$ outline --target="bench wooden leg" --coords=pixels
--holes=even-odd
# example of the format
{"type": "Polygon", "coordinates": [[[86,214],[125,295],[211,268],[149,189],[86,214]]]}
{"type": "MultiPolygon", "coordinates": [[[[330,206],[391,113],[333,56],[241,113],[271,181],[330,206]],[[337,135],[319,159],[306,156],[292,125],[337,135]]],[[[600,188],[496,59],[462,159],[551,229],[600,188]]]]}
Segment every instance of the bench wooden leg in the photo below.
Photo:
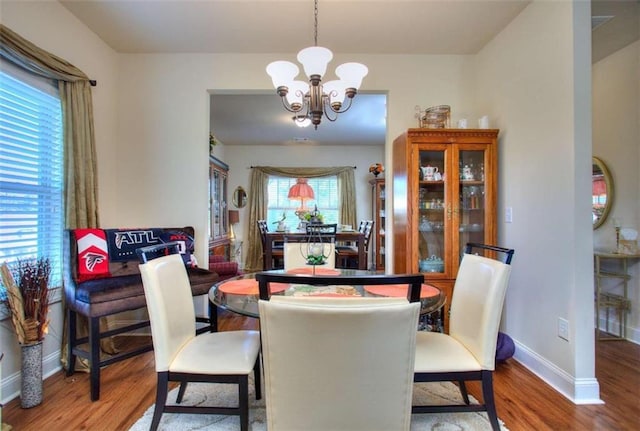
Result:
{"type": "Polygon", "coordinates": [[[100,390],[100,326],[100,317],[91,317],[89,320],[89,337],[90,363],[90,384],[91,400],[96,402],[99,398],[100,390]]]}
{"type": "Polygon", "coordinates": [[[67,338],[68,338],[66,347],[67,351],[67,366],[66,375],[70,376],[75,373],[76,356],[73,351],[73,350],[76,345],[77,341],[77,314],[73,311],[67,308],[67,338]]]}

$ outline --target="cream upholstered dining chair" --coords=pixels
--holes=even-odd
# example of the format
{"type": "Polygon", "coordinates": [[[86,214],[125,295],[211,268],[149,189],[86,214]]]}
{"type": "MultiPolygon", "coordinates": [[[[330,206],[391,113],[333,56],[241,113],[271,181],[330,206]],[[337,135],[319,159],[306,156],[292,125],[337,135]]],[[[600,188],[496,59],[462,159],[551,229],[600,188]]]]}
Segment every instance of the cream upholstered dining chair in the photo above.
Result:
{"type": "Polygon", "coordinates": [[[258,331],[247,331],[209,332],[196,336],[195,314],[190,287],[184,264],[180,255],[175,254],[157,258],[140,265],[140,267],[151,327],[157,377],[156,403],[150,430],[156,430],[163,413],[190,413],[240,415],[241,430],[248,431],[248,378],[253,368],[257,400],[261,398],[259,353],[260,349],[260,336],[258,331]],[[239,388],[239,407],[210,407],[166,405],[169,380],[181,382],[176,404],[181,404],[188,382],[237,383],[239,388]]]}
{"type": "Polygon", "coordinates": [[[498,431],[499,427],[493,392],[493,371],[495,367],[496,345],[503,304],[511,270],[510,265],[487,257],[469,254],[465,254],[462,259],[454,287],[450,311],[449,334],[433,332],[417,332],[414,382],[458,381],[464,404],[444,405],[413,406],[413,413],[459,412],[464,411],[486,411],[493,430],[498,431]],[[481,381],[483,404],[470,404],[464,381],[481,381]]]}
{"type": "Polygon", "coordinates": [[[410,424],[417,319],[419,314],[419,303],[409,303],[405,298],[334,298],[273,296],[270,301],[259,300],[264,369],[267,427],[268,431],[368,431],[409,430],[410,424]]]}
{"type": "MultiPolygon", "coordinates": [[[[284,267],[285,271],[297,268],[310,267],[307,264],[307,260],[305,257],[309,254],[308,247],[311,245],[307,242],[291,242],[286,239],[284,246],[284,267]]],[[[335,242],[334,238],[327,238],[327,242],[323,242],[318,244],[322,249],[322,255],[326,258],[321,268],[335,268],[335,242]]]]}

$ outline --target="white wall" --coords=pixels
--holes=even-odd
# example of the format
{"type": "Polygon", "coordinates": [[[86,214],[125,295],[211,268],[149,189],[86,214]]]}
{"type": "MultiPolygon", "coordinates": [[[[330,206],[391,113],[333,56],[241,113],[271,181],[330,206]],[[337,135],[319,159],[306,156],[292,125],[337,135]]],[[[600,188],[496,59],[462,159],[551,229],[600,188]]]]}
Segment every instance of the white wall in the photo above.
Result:
{"type": "MultiPolygon", "coordinates": [[[[613,178],[615,193],[612,209],[606,222],[593,233],[595,248],[615,250],[615,232],[612,218],[617,218],[623,227],[631,227],[640,231],[640,175],[638,169],[640,161],[640,73],[640,40],[607,57],[593,65],[593,155],[602,159],[609,169],[613,178]]],[[[632,309],[627,318],[627,338],[640,344],[640,266],[636,260],[630,260],[632,278],[629,283],[628,291],[632,301],[632,309]]],[[[607,287],[621,294],[621,283],[612,283],[605,281],[607,287]]],[[[612,328],[617,328],[617,316],[612,312],[611,319],[612,328]]]]}
{"type": "Polygon", "coordinates": [[[516,249],[503,318],[503,329],[518,343],[516,357],[543,377],[571,399],[598,397],[597,383],[594,378],[593,341],[593,288],[591,259],[590,186],[591,159],[589,101],[576,99],[576,94],[589,95],[589,56],[574,49],[574,14],[583,13],[582,44],[589,50],[589,11],[580,10],[580,3],[534,1],[477,56],[477,82],[479,103],[501,130],[499,157],[499,243],[516,249]],[[569,320],[570,342],[557,337],[557,321],[559,317],[569,320]],[[505,207],[513,207],[513,223],[505,224],[503,216],[505,207]]]}
{"type": "MultiPolygon", "coordinates": [[[[582,192],[590,183],[590,143],[577,143],[579,120],[574,100],[573,39],[573,4],[568,2],[534,2],[478,56],[336,55],[336,65],[345,60],[365,62],[370,70],[362,90],[388,91],[388,144],[407,127],[415,127],[414,106],[451,105],[453,121],[465,117],[472,123],[482,114],[489,114],[493,126],[502,128],[500,143],[500,206],[509,205],[514,208],[514,224],[499,224],[500,242],[516,248],[513,276],[505,312],[505,328],[519,343],[519,348],[540,357],[546,367],[567,378],[566,386],[577,385],[584,376],[587,380],[594,375],[574,363],[576,358],[593,364],[593,345],[561,342],[555,335],[556,316],[569,317],[572,340],[580,338],[580,316],[571,313],[575,307],[592,309],[577,286],[591,290],[590,251],[579,252],[584,237],[591,239],[590,220],[581,218],[582,192]]],[[[270,89],[272,84],[264,72],[265,64],[293,53],[265,55],[140,55],[114,54],[56,3],[31,5],[27,2],[2,2],[2,21],[19,33],[77,65],[98,82],[94,95],[100,176],[100,207],[103,226],[188,224],[196,227],[199,260],[206,255],[209,109],[209,90],[270,89]]],[[[236,170],[258,162],[228,148],[218,148],[222,158],[236,170]]],[[[10,376],[18,367],[5,360],[3,376],[10,376]]],[[[232,187],[244,180],[246,174],[232,172],[232,187]]],[[[391,167],[391,145],[385,147],[385,166],[391,167]]],[[[54,314],[53,328],[61,332],[61,318],[54,314]]],[[[354,165],[365,163],[354,156],[354,165]]]]}
{"type": "MultiPolygon", "coordinates": [[[[98,85],[92,90],[95,122],[95,130],[98,160],[99,185],[108,185],[118,169],[118,153],[112,150],[115,139],[117,102],[115,89],[117,85],[117,55],[64,8],[56,2],[16,2],[3,0],[0,4],[0,19],[3,24],[40,47],[68,61],[83,71],[92,79],[97,80],[98,85]]],[[[2,365],[2,395],[5,402],[17,395],[20,387],[20,349],[9,321],[5,320],[0,323],[0,349],[5,355],[2,365]]],[[[60,368],[60,347],[62,343],[62,328],[63,314],[60,301],[50,306],[50,333],[45,337],[43,353],[44,367],[43,371],[46,377],[60,368]]],[[[99,202],[101,208],[109,207],[116,200],[113,194],[114,190],[108,187],[100,187],[99,202]]]]}

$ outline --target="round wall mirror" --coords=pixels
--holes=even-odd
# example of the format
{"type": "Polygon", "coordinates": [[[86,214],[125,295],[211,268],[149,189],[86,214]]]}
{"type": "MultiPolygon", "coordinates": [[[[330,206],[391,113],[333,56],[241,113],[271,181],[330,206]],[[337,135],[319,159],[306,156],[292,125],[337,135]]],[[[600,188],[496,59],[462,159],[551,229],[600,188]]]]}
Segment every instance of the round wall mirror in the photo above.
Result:
{"type": "Polygon", "coordinates": [[[247,194],[243,187],[239,186],[234,190],[233,197],[233,204],[238,208],[244,208],[247,202],[247,194]]]}
{"type": "Polygon", "coordinates": [[[613,180],[611,174],[603,161],[597,157],[593,157],[592,170],[592,205],[593,229],[600,227],[605,221],[613,204],[614,193],[613,180]]]}

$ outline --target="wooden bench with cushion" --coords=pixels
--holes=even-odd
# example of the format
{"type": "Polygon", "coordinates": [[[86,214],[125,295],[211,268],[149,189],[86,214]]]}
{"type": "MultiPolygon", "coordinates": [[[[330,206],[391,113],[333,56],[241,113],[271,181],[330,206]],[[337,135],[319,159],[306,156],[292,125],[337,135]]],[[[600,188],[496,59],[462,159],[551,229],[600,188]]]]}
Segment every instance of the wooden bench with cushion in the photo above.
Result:
{"type": "MultiPolygon", "coordinates": [[[[90,372],[90,392],[92,401],[98,400],[100,392],[100,369],[105,366],[151,350],[151,344],[101,358],[101,339],[133,331],[148,326],[148,319],[112,329],[100,328],[100,318],[146,307],[143,285],[138,268],[139,262],[136,249],[162,243],[177,241],[186,266],[194,297],[208,294],[209,288],[220,279],[217,273],[194,266],[192,256],[194,231],[192,227],[177,228],[104,229],[78,229],[65,232],[64,269],[64,289],[68,339],[67,354],[67,375],[74,374],[76,357],[87,359],[90,372]],[[88,324],[88,336],[78,336],[78,315],[86,317],[88,324]]],[[[210,316],[216,316],[211,311],[211,305],[208,300],[209,306],[209,316],[199,316],[196,320],[207,325],[198,329],[198,333],[214,329],[210,316]]]]}

